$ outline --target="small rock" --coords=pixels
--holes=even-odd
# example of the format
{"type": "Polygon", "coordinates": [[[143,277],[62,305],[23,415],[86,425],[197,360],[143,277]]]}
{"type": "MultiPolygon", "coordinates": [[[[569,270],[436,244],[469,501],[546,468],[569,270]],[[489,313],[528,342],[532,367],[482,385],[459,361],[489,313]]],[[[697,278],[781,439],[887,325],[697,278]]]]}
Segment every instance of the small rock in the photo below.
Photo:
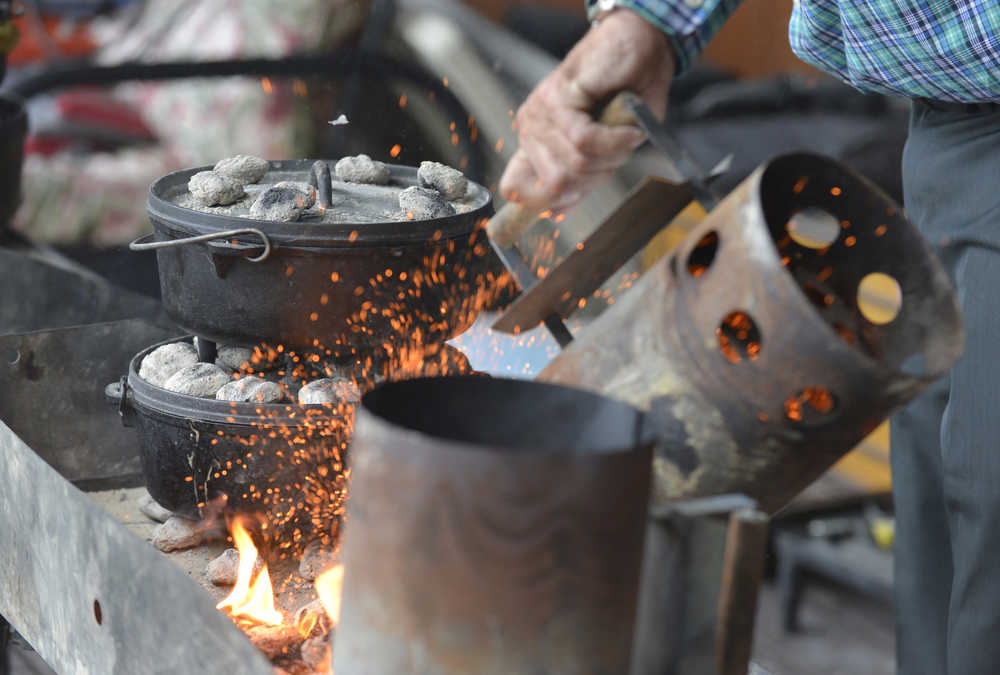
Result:
{"type": "Polygon", "coordinates": [[[335,173],[340,180],[347,182],[383,185],[387,183],[390,177],[390,170],[384,163],[373,161],[368,155],[363,154],[341,158],[335,165],[335,173]]]}
{"type": "Polygon", "coordinates": [[[306,206],[307,197],[304,193],[295,188],[274,186],[260,193],[248,211],[251,218],[278,222],[290,222],[298,220],[306,206]]]}
{"type": "Polygon", "coordinates": [[[215,172],[229,177],[244,185],[257,182],[267,173],[270,168],[269,162],[259,157],[247,155],[237,155],[219,161],[214,167],[215,172]]]}
{"type": "Polygon", "coordinates": [[[232,204],[244,196],[243,184],[228,176],[211,171],[203,171],[193,175],[189,180],[188,187],[189,191],[198,202],[206,206],[232,204]]]}
{"type": "Polygon", "coordinates": [[[247,376],[229,382],[220,388],[215,395],[216,399],[237,402],[266,403],[273,403],[282,400],[283,392],[278,384],[255,376],[247,376]]]}
{"type": "Polygon", "coordinates": [[[196,363],[185,367],[175,373],[164,383],[163,388],[177,393],[206,398],[214,398],[220,388],[232,380],[222,368],[214,364],[202,363],[196,363]]]}
{"type": "Polygon", "coordinates": [[[216,365],[233,370],[239,370],[253,357],[253,352],[250,348],[226,345],[217,347],[216,365]]]}
{"type": "Polygon", "coordinates": [[[465,176],[460,171],[441,163],[429,161],[422,161],[416,175],[421,186],[437,190],[446,200],[456,200],[461,199],[465,196],[468,182],[465,176]]]}
{"type": "Polygon", "coordinates": [[[260,625],[249,628],[245,633],[253,644],[269,658],[273,659],[278,656],[289,654],[303,639],[295,626],[283,624],[278,626],[260,625]]]}
{"type": "Polygon", "coordinates": [[[356,403],[360,401],[360,392],[356,384],[350,381],[342,379],[324,378],[309,382],[299,390],[298,397],[299,404],[316,404],[349,402],[356,403]]]}
{"type": "MultiPolygon", "coordinates": [[[[230,548],[208,563],[206,570],[206,576],[212,584],[221,586],[234,585],[237,580],[240,555],[236,548],[230,548]]],[[[255,562],[253,572],[254,576],[263,568],[263,560],[258,556],[255,562]]]]}
{"type": "Polygon", "coordinates": [[[327,635],[307,639],[302,644],[300,650],[300,655],[304,663],[314,671],[323,672],[327,672],[330,662],[330,649],[327,635]]]}
{"type": "Polygon", "coordinates": [[[426,188],[414,186],[405,189],[399,193],[399,204],[404,213],[407,220],[425,220],[455,215],[456,211],[452,205],[442,197],[439,192],[426,188]]]}
{"type": "Polygon", "coordinates": [[[161,523],[165,522],[173,513],[155,501],[151,495],[145,493],[138,501],[139,511],[151,520],[161,523]]]}
{"type": "Polygon", "coordinates": [[[325,545],[318,541],[313,541],[303,551],[299,567],[299,575],[305,579],[313,581],[323,572],[336,564],[339,558],[338,549],[325,545]]]}
{"type": "Polygon", "coordinates": [[[197,351],[191,343],[177,342],[160,346],[145,356],[140,365],[139,376],[146,381],[157,386],[163,387],[166,381],[179,370],[197,363],[198,359],[197,351]]]}
{"type": "Polygon", "coordinates": [[[308,183],[295,181],[282,181],[275,184],[273,187],[280,188],[290,188],[299,191],[305,198],[304,208],[308,209],[315,204],[317,197],[317,190],[308,183]]]}
{"type": "Polygon", "coordinates": [[[177,516],[172,516],[154,530],[152,542],[155,547],[164,552],[188,549],[198,546],[206,540],[206,528],[202,523],[177,516]]]}

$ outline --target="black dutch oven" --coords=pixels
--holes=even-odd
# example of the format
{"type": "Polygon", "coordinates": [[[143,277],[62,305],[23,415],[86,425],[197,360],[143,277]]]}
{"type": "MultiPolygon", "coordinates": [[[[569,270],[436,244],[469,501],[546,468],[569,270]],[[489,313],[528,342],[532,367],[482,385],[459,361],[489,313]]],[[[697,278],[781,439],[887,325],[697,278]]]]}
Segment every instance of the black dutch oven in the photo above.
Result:
{"type": "Polygon", "coordinates": [[[354,413],[353,405],[330,406],[320,405],[237,403],[174,393],[144,381],[137,373],[143,358],[159,346],[179,341],[174,339],[150,346],[132,358],[127,376],[105,388],[106,396],[118,406],[125,425],[138,428],[142,470],[149,494],[166,509],[196,518],[207,505],[227,507],[231,512],[266,513],[268,522],[287,533],[319,526],[328,529],[335,526],[346,490],[345,453],[354,413]]]}
{"type": "Polygon", "coordinates": [[[0,97],[0,232],[10,221],[19,205],[21,196],[21,171],[23,160],[23,147],[28,128],[27,117],[23,104],[13,99],[0,97]]]}
{"type": "MultiPolygon", "coordinates": [[[[313,345],[315,340],[341,356],[371,352],[373,346],[409,341],[417,333],[424,344],[443,341],[464,331],[475,319],[477,307],[472,297],[491,281],[485,276],[494,270],[482,225],[492,213],[491,194],[473,182],[467,212],[431,220],[365,223],[273,222],[198,211],[175,204],[193,174],[211,166],[170,173],[151,184],[147,208],[155,232],[133,243],[133,249],[156,247],[163,303],[169,316],[186,330],[215,342],[255,344],[264,341],[292,346],[313,345]],[[153,236],[158,240],[152,244],[142,241],[153,236]]],[[[307,182],[313,162],[307,160],[271,161],[271,171],[307,182]]],[[[406,187],[417,184],[416,168],[390,165],[392,186],[406,187]]]]}

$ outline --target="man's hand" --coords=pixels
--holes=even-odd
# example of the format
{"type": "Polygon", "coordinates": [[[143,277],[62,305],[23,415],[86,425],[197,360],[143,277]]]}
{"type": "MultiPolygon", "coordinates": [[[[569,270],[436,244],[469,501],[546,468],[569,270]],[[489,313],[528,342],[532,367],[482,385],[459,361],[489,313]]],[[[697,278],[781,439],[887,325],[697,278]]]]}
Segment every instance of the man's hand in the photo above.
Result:
{"type": "Polygon", "coordinates": [[[519,148],[509,163],[500,182],[500,192],[506,199],[541,209],[565,210],[578,203],[589,186],[608,177],[644,140],[644,133],[633,127],[608,127],[596,122],[592,117],[596,107],[621,91],[630,90],[642,97],[656,114],[664,116],[668,91],[675,67],[672,49],[659,29],[630,10],[618,9],[601,19],[574,47],[561,64],[536,87],[516,114],[519,148]]]}

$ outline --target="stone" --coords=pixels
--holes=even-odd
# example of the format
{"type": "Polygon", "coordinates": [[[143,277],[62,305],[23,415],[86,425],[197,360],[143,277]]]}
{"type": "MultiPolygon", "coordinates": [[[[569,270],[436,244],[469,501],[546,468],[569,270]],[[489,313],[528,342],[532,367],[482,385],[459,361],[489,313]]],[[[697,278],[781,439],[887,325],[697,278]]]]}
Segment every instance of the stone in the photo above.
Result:
{"type": "Polygon", "coordinates": [[[368,155],[363,154],[341,158],[335,165],[335,174],[342,181],[347,182],[382,185],[388,183],[390,176],[389,168],[383,162],[373,161],[368,155]]]}
{"type": "Polygon", "coordinates": [[[198,352],[192,344],[185,342],[176,342],[160,346],[145,356],[140,364],[139,375],[142,379],[161,388],[170,377],[180,370],[198,362],[198,352]]]}
{"type": "MultiPolygon", "coordinates": [[[[238,550],[234,548],[228,548],[220,555],[208,563],[205,572],[206,576],[211,583],[218,586],[230,586],[235,584],[237,580],[240,556],[238,550]]],[[[258,556],[255,562],[252,575],[256,576],[263,567],[263,560],[258,556]]]]}
{"type": "Polygon", "coordinates": [[[217,347],[216,365],[230,370],[237,371],[241,370],[244,365],[249,362],[253,355],[253,351],[249,348],[237,346],[221,345],[217,347]]]}
{"type": "Polygon", "coordinates": [[[334,404],[344,402],[356,403],[360,401],[360,392],[356,384],[344,379],[324,378],[309,382],[299,390],[298,397],[299,404],[334,404]]]}
{"type": "Polygon", "coordinates": [[[151,495],[146,493],[138,500],[138,504],[140,512],[151,520],[162,523],[171,517],[172,512],[165,508],[155,501],[151,495]]]}
{"type": "Polygon", "coordinates": [[[248,155],[237,155],[219,161],[213,168],[215,172],[229,177],[239,182],[241,186],[259,181],[271,169],[268,161],[259,157],[248,155]]]}
{"type": "Polygon", "coordinates": [[[280,386],[276,383],[254,376],[245,376],[227,383],[220,388],[215,395],[216,399],[225,401],[259,403],[274,403],[282,400],[284,396],[280,386]]]}
{"type": "Polygon", "coordinates": [[[206,541],[206,528],[203,523],[178,516],[172,516],[154,530],[152,542],[155,547],[164,552],[193,548],[206,541]]]}
{"type": "Polygon", "coordinates": [[[247,636],[254,645],[270,659],[289,654],[303,639],[296,626],[282,624],[277,626],[263,625],[253,626],[245,631],[247,636]]]}
{"type": "Polygon", "coordinates": [[[420,186],[437,190],[446,200],[458,200],[464,198],[467,188],[468,182],[463,173],[442,163],[428,161],[422,161],[417,171],[417,175],[420,186]]]}
{"type": "Polygon", "coordinates": [[[188,190],[195,199],[204,206],[227,205],[234,203],[244,196],[243,184],[228,176],[211,171],[203,171],[195,174],[189,179],[188,190]]]}
{"type": "Polygon", "coordinates": [[[303,642],[300,648],[300,655],[304,663],[314,671],[323,672],[327,672],[330,664],[330,648],[328,638],[325,636],[313,637],[308,639],[303,642]]]}
{"type": "Polygon", "coordinates": [[[306,207],[307,195],[295,188],[273,186],[260,193],[249,209],[249,214],[251,218],[276,222],[288,222],[297,221],[306,207]]]}
{"type": "Polygon", "coordinates": [[[275,184],[273,187],[280,188],[289,188],[294,189],[302,193],[305,198],[304,208],[311,208],[315,203],[317,199],[317,189],[307,182],[291,181],[282,181],[275,184]]]}
{"type": "Polygon", "coordinates": [[[400,207],[405,215],[406,220],[426,220],[450,216],[456,213],[454,207],[435,190],[414,186],[401,191],[398,198],[400,207]]]}
{"type": "Polygon", "coordinates": [[[314,541],[307,545],[302,555],[299,566],[299,574],[302,578],[313,581],[323,572],[337,564],[339,560],[339,550],[333,547],[325,545],[318,541],[314,541]]]}
{"type": "Polygon", "coordinates": [[[204,398],[214,398],[221,387],[231,381],[230,375],[224,370],[215,364],[201,363],[196,363],[185,367],[175,373],[164,383],[163,388],[177,393],[204,398]]]}

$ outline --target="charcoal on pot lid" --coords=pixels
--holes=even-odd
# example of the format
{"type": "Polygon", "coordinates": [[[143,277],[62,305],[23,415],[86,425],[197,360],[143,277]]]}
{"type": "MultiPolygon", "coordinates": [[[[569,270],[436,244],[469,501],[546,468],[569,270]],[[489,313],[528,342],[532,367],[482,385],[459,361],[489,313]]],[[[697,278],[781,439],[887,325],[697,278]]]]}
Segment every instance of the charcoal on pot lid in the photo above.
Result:
{"type": "Polygon", "coordinates": [[[244,196],[243,184],[228,176],[212,171],[201,171],[190,177],[188,184],[189,192],[198,202],[206,206],[221,205],[230,205],[244,196]]]}
{"type": "Polygon", "coordinates": [[[399,204],[404,213],[407,220],[427,220],[455,215],[456,211],[452,205],[442,197],[440,193],[435,190],[414,186],[401,191],[399,195],[399,204]]]}
{"type": "Polygon", "coordinates": [[[446,200],[459,200],[465,196],[468,182],[465,176],[460,171],[441,163],[429,161],[423,161],[418,169],[417,174],[420,186],[437,190],[446,200]]]}
{"type": "Polygon", "coordinates": [[[307,182],[295,181],[281,181],[272,186],[278,188],[289,188],[297,190],[304,195],[305,199],[304,208],[309,208],[313,206],[317,199],[317,190],[307,182]]]}
{"type": "Polygon", "coordinates": [[[354,382],[342,379],[324,378],[309,382],[299,390],[298,399],[300,404],[318,404],[348,402],[355,403],[360,401],[360,392],[354,382]]]}
{"type": "MultiPolygon", "coordinates": [[[[255,219],[282,222],[289,222],[298,220],[303,212],[307,208],[308,195],[296,188],[273,186],[260,193],[250,208],[249,213],[250,217],[255,219]]],[[[312,203],[316,199],[312,197],[312,203]]]]}
{"type": "Polygon", "coordinates": [[[368,155],[363,154],[341,158],[335,165],[335,172],[340,181],[349,182],[381,185],[388,182],[390,177],[390,170],[383,162],[373,161],[368,155]]]}
{"type": "Polygon", "coordinates": [[[214,364],[204,363],[196,363],[185,367],[175,373],[164,383],[163,388],[177,393],[206,398],[214,398],[218,390],[232,380],[222,368],[214,364]]]}
{"type": "Polygon", "coordinates": [[[216,399],[237,402],[248,402],[271,403],[279,401],[283,398],[283,392],[278,384],[255,376],[248,376],[228,382],[219,389],[216,394],[216,399]]]}
{"type": "Polygon", "coordinates": [[[239,370],[246,364],[248,364],[253,356],[253,353],[251,349],[244,347],[227,345],[223,346],[218,346],[217,351],[216,364],[223,368],[227,368],[231,370],[239,370]]]}
{"type": "Polygon", "coordinates": [[[178,342],[160,346],[145,356],[140,364],[139,375],[143,380],[160,387],[164,386],[167,380],[179,370],[197,363],[198,359],[197,351],[192,344],[184,342],[178,342]]]}
{"type": "Polygon", "coordinates": [[[244,185],[258,182],[268,171],[270,166],[268,161],[259,157],[248,155],[237,155],[219,161],[212,169],[216,172],[228,176],[244,185]]]}

